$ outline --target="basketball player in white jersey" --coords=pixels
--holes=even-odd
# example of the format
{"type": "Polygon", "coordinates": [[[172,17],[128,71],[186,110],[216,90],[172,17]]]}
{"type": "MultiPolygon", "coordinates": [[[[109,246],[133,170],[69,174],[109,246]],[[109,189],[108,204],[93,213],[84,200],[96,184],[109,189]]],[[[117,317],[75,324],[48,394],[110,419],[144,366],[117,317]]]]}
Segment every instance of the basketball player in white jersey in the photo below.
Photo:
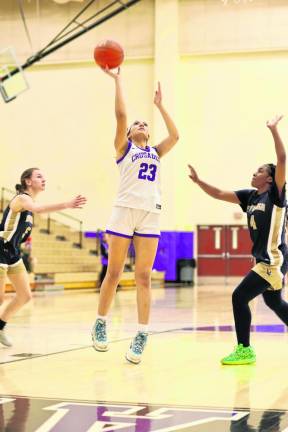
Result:
{"type": "Polygon", "coordinates": [[[132,239],[134,244],[136,257],[135,266],[135,278],[137,293],[138,330],[126,355],[126,359],[134,364],[139,364],[147,340],[151,298],[151,274],[160,235],[159,220],[161,208],[160,173],[160,158],[173,148],[179,138],[176,126],[162,104],[162,97],[160,83],[155,93],[154,102],[164,121],[169,135],[164,140],[154,147],[148,146],[149,133],[147,124],[143,121],[137,120],[127,129],[127,118],[121,83],[120,68],[117,73],[111,72],[107,67],[104,71],[114,79],[116,92],[115,103],[115,110],[117,125],[114,145],[116,153],[116,160],[120,174],[120,184],[118,193],[106,231],[109,235],[109,244],[108,267],[105,279],[101,285],[97,319],[92,330],[93,347],[98,351],[108,351],[108,342],[106,332],[106,318],[113,299],[123,270],[129,246],[132,239]]]}

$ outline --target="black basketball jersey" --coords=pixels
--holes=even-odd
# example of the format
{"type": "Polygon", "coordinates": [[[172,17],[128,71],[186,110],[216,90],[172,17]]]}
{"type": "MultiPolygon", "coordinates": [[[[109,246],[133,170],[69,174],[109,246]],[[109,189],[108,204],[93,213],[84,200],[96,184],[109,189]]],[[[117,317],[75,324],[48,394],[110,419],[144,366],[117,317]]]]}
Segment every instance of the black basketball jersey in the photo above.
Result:
{"type": "Polygon", "coordinates": [[[280,196],[276,185],[274,182],[268,191],[260,194],[254,189],[250,189],[240,190],[235,192],[240,201],[240,205],[243,211],[247,213],[247,220],[251,239],[253,243],[252,254],[255,258],[257,263],[262,262],[271,265],[282,266],[284,259],[287,254],[287,246],[285,242],[286,205],[286,191],[284,186],[280,196]]]}
{"type": "Polygon", "coordinates": [[[3,214],[3,217],[0,226],[0,236],[4,241],[5,243],[9,242],[12,247],[17,250],[22,242],[24,242],[29,236],[32,230],[33,222],[33,213],[29,211],[25,210],[20,212],[13,212],[8,204],[3,214]]]}

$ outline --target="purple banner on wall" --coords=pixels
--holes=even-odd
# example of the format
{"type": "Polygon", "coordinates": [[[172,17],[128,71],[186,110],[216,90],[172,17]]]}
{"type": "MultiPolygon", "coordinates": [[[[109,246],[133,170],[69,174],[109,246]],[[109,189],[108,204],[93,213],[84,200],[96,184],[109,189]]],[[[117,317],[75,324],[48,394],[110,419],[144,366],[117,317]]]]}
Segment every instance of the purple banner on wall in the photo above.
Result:
{"type": "MultiPolygon", "coordinates": [[[[155,260],[153,267],[153,269],[160,271],[165,271],[165,281],[177,281],[177,261],[183,259],[190,259],[194,258],[194,232],[165,231],[161,231],[161,235],[155,260]]],[[[86,238],[95,238],[102,234],[99,232],[87,232],[84,233],[86,238]]],[[[129,251],[129,255],[133,255],[133,248],[132,245],[129,251]]]]}
{"type": "Polygon", "coordinates": [[[165,271],[165,281],[177,281],[177,261],[181,259],[190,259],[194,258],[194,232],[163,231],[162,231],[154,264],[153,268],[159,271],[165,271]]]}

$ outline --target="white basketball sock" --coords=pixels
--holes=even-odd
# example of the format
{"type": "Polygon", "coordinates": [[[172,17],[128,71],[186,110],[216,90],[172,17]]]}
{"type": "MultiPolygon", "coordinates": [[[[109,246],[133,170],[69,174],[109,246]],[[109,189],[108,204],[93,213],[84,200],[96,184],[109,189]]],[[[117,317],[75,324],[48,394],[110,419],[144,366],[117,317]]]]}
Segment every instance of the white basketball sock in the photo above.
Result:
{"type": "Polygon", "coordinates": [[[148,324],[138,324],[138,332],[147,333],[148,333],[148,324]]]}

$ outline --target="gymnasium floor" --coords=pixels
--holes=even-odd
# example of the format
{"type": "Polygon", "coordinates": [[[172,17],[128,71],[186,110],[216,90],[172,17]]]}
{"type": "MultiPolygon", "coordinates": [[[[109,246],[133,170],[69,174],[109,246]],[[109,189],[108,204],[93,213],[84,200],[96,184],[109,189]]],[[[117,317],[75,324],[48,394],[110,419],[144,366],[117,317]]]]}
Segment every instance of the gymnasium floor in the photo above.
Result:
{"type": "Polygon", "coordinates": [[[14,341],[14,348],[0,348],[0,383],[1,389],[0,410],[0,431],[19,432],[108,432],[120,429],[124,432],[172,431],[176,430],[201,432],[288,431],[288,348],[288,336],[284,327],[259,298],[252,305],[254,321],[252,341],[258,356],[257,365],[221,367],[219,359],[230,352],[235,343],[233,330],[231,326],[233,322],[230,304],[231,286],[202,286],[198,287],[157,288],[152,291],[154,296],[151,331],[143,362],[139,365],[128,364],[123,357],[134,331],[135,313],[135,291],[118,291],[109,327],[111,344],[108,353],[98,353],[91,348],[90,329],[94,320],[98,294],[90,291],[36,294],[32,304],[25,307],[9,326],[9,333],[14,341]]]}

